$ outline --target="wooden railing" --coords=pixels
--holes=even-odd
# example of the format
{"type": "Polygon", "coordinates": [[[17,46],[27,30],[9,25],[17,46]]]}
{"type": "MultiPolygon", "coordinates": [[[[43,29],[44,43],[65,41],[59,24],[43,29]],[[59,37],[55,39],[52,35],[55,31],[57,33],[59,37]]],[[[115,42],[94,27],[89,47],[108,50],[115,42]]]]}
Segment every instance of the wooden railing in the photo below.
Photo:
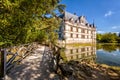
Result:
{"type": "Polygon", "coordinates": [[[33,43],[34,44],[27,44],[19,46],[15,46],[10,48],[5,49],[4,47],[4,49],[0,49],[0,60],[1,58],[0,63],[0,79],[4,79],[5,75],[10,72],[11,69],[15,67],[14,66],[20,63],[24,58],[32,53],[33,53],[34,49],[38,46],[37,45],[33,43]]]}

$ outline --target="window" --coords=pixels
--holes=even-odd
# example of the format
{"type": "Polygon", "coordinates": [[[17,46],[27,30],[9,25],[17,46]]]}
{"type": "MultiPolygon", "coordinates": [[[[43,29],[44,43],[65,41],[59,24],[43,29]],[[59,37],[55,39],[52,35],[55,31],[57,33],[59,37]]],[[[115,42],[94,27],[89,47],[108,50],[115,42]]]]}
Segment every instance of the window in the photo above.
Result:
{"type": "Polygon", "coordinates": [[[76,38],[78,38],[78,34],[76,34],[76,38]]]}
{"type": "Polygon", "coordinates": [[[73,56],[71,56],[71,59],[73,59],[73,56]]]}
{"type": "Polygon", "coordinates": [[[87,56],[89,56],[89,53],[87,51],[87,56]]]}
{"type": "Polygon", "coordinates": [[[73,31],[73,27],[72,26],[70,30],[73,31]]]}
{"type": "Polygon", "coordinates": [[[93,38],[91,35],[91,40],[93,38]]]}
{"type": "Polygon", "coordinates": [[[91,35],[93,33],[91,30],[91,35]]]}
{"type": "Polygon", "coordinates": [[[71,38],[73,38],[73,34],[71,32],[71,38]]]}
{"type": "Polygon", "coordinates": [[[87,30],[88,35],[89,34],[89,30],[87,30]]]}
{"type": "Polygon", "coordinates": [[[81,33],[85,33],[85,30],[83,29],[81,29],[81,33]]]}
{"type": "Polygon", "coordinates": [[[65,30],[65,26],[63,26],[63,30],[65,30]]]}
{"type": "Polygon", "coordinates": [[[81,35],[81,38],[85,38],[85,35],[81,35]]]}
{"type": "Polygon", "coordinates": [[[78,28],[76,28],[76,32],[78,32],[78,28]]]}
{"type": "Polygon", "coordinates": [[[77,48],[76,51],[77,54],[79,52],[77,48]]]}
{"type": "Polygon", "coordinates": [[[89,35],[88,34],[87,39],[89,39],[89,35]]]}
{"type": "Polygon", "coordinates": [[[76,59],[79,59],[79,55],[76,55],[76,59]]]}
{"type": "Polygon", "coordinates": [[[73,54],[73,50],[71,48],[70,53],[73,54]]]}
{"type": "Polygon", "coordinates": [[[87,47],[87,51],[89,51],[89,47],[87,47]]]}
{"type": "Polygon", "coordinates": [[[85,48],[81,48],[81,52],[84,52],[85,50],[85,48]]]}
{"type": "Polygon", "coordinates": [[[64,36],[66,36],[66,33],[63,33],[64,36]]]}

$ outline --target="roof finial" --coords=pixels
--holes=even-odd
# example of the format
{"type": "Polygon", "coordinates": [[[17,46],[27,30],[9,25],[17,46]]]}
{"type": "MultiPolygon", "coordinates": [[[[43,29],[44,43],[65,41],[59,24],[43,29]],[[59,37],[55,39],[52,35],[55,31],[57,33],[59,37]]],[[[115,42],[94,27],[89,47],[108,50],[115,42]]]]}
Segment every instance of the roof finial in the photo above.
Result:
{"type": "Polygon", "coordinates": [[[119,38],[120,36],[120,31],[119,33],[119,38]]]}
{"type": "Polygon", "coordinates": [[[93,27],[95,27],[94,18],[93,20],[93,27]]]}

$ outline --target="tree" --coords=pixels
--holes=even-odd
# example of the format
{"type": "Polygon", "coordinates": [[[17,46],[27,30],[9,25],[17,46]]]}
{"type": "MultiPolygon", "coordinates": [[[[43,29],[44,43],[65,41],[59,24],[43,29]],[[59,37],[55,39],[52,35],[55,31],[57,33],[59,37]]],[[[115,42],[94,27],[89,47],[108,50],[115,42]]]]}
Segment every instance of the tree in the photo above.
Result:
{"type": "Polygon", "coordinates": [[[97,40],[98,42],[107,43],[117,43],[119,39],[116,33],[107,33],[103,34],[97,34],[97,40]]]}
{"type": "Polygon", "coordinates": [[[118,37],[117,40],[118,43],[120,43],[120,37],[118,37]]]}
{"type": "Polygon", "coordinates": [[[22,43],[26,43],[40,40],[41,41],[46,40],[43,38],[48,38],[46,34],[48,34],[53,35],[53,31],[58,28],[60,21],[58,17],[57,16],[56,12],[60,11],[59,12],[59,13],[63,12],[65,6],[61,4],[59,4],[60,0],[1,0],[0,3],[0,39],[3,39],[0,42],[2,41],[6,42],[10,42],[14,44],[22,43]]]}
{"type": "Polygon", "coordinates": [[[102,37],[102,34],[97,34],[97,42],[100,42],[102,37]]]}

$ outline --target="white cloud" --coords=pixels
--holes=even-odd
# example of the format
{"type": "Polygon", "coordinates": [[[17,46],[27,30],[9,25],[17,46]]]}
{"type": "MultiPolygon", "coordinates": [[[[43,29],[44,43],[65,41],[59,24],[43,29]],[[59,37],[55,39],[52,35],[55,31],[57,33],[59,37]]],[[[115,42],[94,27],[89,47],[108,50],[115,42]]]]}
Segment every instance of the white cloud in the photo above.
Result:
{"type": "Polygon", "coordinates": [[[106,12],[104,16],[106,17],[110,16],[115,12],[109,11],[107,13],[106,12]]]}
{"type": "Polygon", "coordinates": [[[102,31],[97,31],[97,33],[101,33],[101,34],[106,32],[102,31]]]}
{"type": "Polygon", "coordinates": [[[113,26],[112,29],[119,29],[120,27],[120,26],[113,26]]]}
{"type": "Polygon", "coordinates": [[[117,27],[118,26],[113,26],[112,29],[116,29],[117,27]]]}

